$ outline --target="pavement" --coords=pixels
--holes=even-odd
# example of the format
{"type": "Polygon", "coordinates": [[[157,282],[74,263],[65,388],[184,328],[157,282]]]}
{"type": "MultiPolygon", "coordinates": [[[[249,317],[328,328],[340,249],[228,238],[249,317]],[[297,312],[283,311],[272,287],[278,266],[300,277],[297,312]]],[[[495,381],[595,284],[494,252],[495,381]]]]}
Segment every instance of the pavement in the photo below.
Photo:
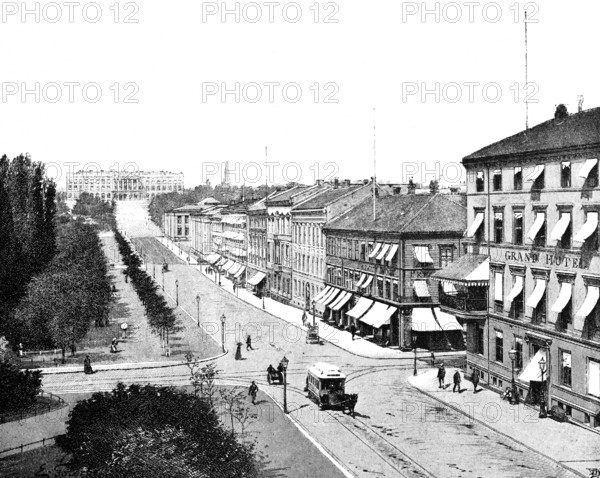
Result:
{"type": "MultiPolygon", "coordinates": [[[[315,317],[315,322],[319,327],[319,334],[320,338],[355,355],[366,358],[385,359],[411,358],[415,357],[413,351],[404,351],[379,346],[360,337],[353,339],[350,332],[336,328],[323,321],[319,317],[315,317]]],[[[302,322],[303,310],[269,298],[264,298],[264,310],[262,300],[243,287],[234,292],[233,282],[221,274],[221,287],[241,300],[278,318],[296,326],[304,331],[309,329],[302,322]]],[[[201,265],[180,245],[163,236],[156,238],[164,247],[175,254],[206,277],[216,282],[216,274],[209,275],[204,272],[206,265],[201,265]]],[[[436,353],[436,358],[465,357],[465,351],[460,352],[444,352],[436,353]]],[[[417,358],[430,360],[430,351],[423,349],[417,349],[417,358]]],[[[309,313],[309,323],[312,318],[309,313]]]]}
{"type": "Polygon", "coordinates": [[[465,415],[469,421],[481,424],[501,434],[583,476],[590,476],[590,469],[600,468],[600,434],[583,427],[565,422],[559,422],[549,418],[539,418],[539,410],[523,403],[512,405],[497,393],[481,387],[474,394],[473,383],[465,380],[463,372],[459,370],[461,377],[461,392],[453,392],[452,378],[457,369],[449,368],[446,375],[446,389],[439,388],[436,369],[425,371],[416,376],[411,376],[408,381],[419,390],[450,408],[465,415]]]}

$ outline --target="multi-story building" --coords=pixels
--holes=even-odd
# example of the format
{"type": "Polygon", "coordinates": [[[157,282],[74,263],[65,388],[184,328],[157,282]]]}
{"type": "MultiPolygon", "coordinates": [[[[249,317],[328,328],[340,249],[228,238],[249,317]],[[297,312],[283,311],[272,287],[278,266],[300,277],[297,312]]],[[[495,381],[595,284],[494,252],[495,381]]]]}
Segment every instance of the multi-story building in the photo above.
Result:
{"type": "Polygon", "coordinates": [[[213,237],[220,237],[221,241],[220,246],[217,251],[225,260],[222,264],[222,271],[228,275],[240,285],[245,281],[247,265],[247,253],[248,237],[247,233],[248,211],[249,204],[246,200],[227,207],[220,211],[220,232],[213,231],[213,237]]]}
{"type": "Polygon", "coordinates": [[[428,280],[432,274],[457,259],[461,253],[461,242],[466,226],[466,211],[461,196],[439,195],[385,195],[384,190],[377,188],[375,203],[375,218],[372,196],[327,225],[323,228],[326,236],[326,288],[316,299],[326,307],[324,318],[342,327],[356,326],[364,336],[383,344],[396,345],[407,349],[413,346],[431,349],[464,349],[462,329],[454,317],[439,310],[437,282],[428,280]]]}
{"type": "Polygon", "coordinates": [[[267,216],[267,267],[268,271],[267,282],[270,297],[287,304],[291,303],[292,297],[292,271],[294,266],[293,262],[292,231],[292,218],[291,211],[293,206],[313,196],[323,190],[326,186],[321,183],[310,186],[297,186],[272,195],[266,200],[267,216]]]}
{"type": "MultiPolygon", "coordinates": [[[[324,225],[350,209],[370,195],[372,186],[367,183],[353,184],[348,180],[341,183],[336,181],[332,184],[328,184],[322,191],[315,196],[300,203],[291,209],[292,221],[292,238],[293,272],[292,305],[303,308],[310,308],[313,300],[324,288],[325,268],[326,255],[325,250],[325,236],[323,232],[324,225]]],[[[315,303],[315,311],[321,316],[325,308],[321,303],[315,303]]]]}
{"type": "Polygon", "coordinates": [[[199,261],[207,261],[210,255],[214,255],[216,251],[220,248],[222,241],[222,237],[218,236],[213,236],[213,232],[216,227],[215,223],[220,224],[220,214],[222,209],[226,207],[224,204],[206,203],[202,210],[194,211],[191,215],[191,251],[199,261]]]}
{"type": "Polygon", "coordinates": [[[464,158],[463,163],[467,171],[468,255],[462,271],[452,267],[438,274],[439,279],[447,282],[483,278],[488,267],[489,289],[484,315],[479,309],[462,314],[468,326],[468,374],[476,369],[489,386],[500,391],[511,384],[513,370],[517,376],[516,393],[531,403],[545,402],[547,407],[558,405],[572,419],[593,427],[600,426],[600,262],[598,251],[598,215],[600,211],[600,191],[598,187],[598,159],[600,155],[600,108],[568,114],[561,104],[553,119],[488,146],[464,158]]]}
{"type": "Polygon", "coordinates": [[[207,198],[194,205],[188,205],[173,209],[164,213],[162,226],[164,235],[174,241],[190,241],[193,235],[192,218],[194,214],[199,214],[219,204],[218,201],[212,198],[207,198]]]}
{"type": "Polygon", "coordinates": [[[253,291],[259,297],[263,297],[267,289],[266,280],[268,274],[267,261],[267,215],[266,198],[265,198],[248,207],[248,253],[246,286],[253,291]]]}
{"type": "Polygon", "coordinates": [[[103,171],[89,170],[66,174],[66,192],[68,200],[77,200],[82,192],[88,193],[99,199],[108,200],[132,200],[151,199],[158,194],[183,191],[184,185],[184,178],[183,173],[177,173],[161,171],[157,172],[129,171],[103,171]]]}

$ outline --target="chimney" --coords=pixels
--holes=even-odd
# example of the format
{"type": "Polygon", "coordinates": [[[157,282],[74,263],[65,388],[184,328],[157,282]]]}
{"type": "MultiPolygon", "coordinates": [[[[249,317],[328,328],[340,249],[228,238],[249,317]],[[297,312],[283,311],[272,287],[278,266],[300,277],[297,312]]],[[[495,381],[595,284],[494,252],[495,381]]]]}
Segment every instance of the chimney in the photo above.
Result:
{"type": "Polygon", "coordinates": [[[583,95],[578,95],[577,99],[578,101],[578,112],[582,112],[583,110],[583,103],[584,99],[583,95]]]}
{"type": "Polygon", "coordinates": [[[344,182],[345,186],[348,187],[351,185],[351,180],[349,179],[345,179],[344,182]]]}
{"type": "Polygon", "coordinates": [[[564,119],[568,117],[568,112],[567,108],[565,104],[559,104],[556,108],[556,109],[554,117],[555,120],[560,120],[564,119]]]}

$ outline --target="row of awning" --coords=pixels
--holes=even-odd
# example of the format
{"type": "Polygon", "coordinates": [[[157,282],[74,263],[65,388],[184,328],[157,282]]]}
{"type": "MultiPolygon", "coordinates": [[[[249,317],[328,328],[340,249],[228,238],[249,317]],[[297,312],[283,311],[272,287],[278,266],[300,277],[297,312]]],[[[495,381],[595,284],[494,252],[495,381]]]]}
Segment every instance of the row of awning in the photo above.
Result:
{"type": "MultiPolygon", "coordinates": [[[[598,212],[589,211],[586,216],[586,221],[582,227],[574,237],[574,241],[582,243],[594,233],[598,227],[598,212]]],[[[561,212],[559,220],[551,231],[550,238],[553,241],[560,241],[565,233],[571,221],[571,212],[561,212]]],[[[543,212],[536,212],[535,218],[534,222],[528,232],[527,237],[533,242],[546,221],[546,214],[543,212]]],[[[484,212],[478,212],[473,222],[467,231],[466,236],[473,237],[484,221],[484,212]]]]}
{"type": "Polygon", "coordinates": [[[213,237],[222,237],[228,239],[236,240],[240,240],[240,241],[245,239],[245,235],[241,232],[225,231],[223,232],[213,232],[213,237]]]}
{"type": "Polygon", "coordinates": [[[374,258],[377,260],[382,260],[385,258],[386,261],[391,261],[394,257],[398,249],[398,244],[375,243],[373,248],[368,257],[370,258],[374,258]]]}
{"type": "Polygon", "coordinates": [[[250,279],[246,280],[249,285],[257,286],[260,282],[266,278],[266,274],[262,272],[257,272],[257,273],[253,275],[250,279]]]}

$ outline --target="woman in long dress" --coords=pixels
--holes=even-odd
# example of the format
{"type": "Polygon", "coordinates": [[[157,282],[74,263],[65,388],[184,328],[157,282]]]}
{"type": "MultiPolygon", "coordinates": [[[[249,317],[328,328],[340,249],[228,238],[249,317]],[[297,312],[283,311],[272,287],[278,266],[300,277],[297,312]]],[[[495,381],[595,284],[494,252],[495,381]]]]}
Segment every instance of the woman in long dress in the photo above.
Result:
{"type": "Polygon", "coordinates": [[[93,374],[94,372],[91,366],[91,361],[88,354],[84,360],[84,373],[87,374],[93,374]]]}
{"type": "Polygon", "coordinates": [[[238,341],[237,346],[235,357],[236,360],[242,360],[241,348],[242,344],[243,343],[239,342],[238,341]]]}

